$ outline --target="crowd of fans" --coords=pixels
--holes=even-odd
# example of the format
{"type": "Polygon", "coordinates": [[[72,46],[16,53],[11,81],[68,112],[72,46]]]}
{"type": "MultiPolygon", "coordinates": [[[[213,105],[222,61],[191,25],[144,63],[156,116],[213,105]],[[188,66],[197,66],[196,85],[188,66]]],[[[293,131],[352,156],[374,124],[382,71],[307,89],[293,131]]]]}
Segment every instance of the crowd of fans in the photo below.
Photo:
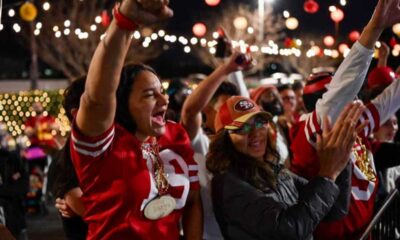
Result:
{"type": "MultiPolygon", "coordinates": [[[[368,73],[375,44],[384,29],[400,21],[399,0],[379,0],[370,20],[358,40],[335,72],[318,72],[292,84],[278,85],[260,85],[253,89],[247,89],[242,72],[254,66],[251,54],[232,49],[231,54],[193,89],[182,79],[171,80],[168,89],[164,89],[157,74],[151,67],[140,64],[125,65],[125,58],[132,41],[131,34],[139,25],[145,25],[171,17],[173,13],[165,0],[124,0],[113,9],[114,18],[92,59],[87,75],[73,82],[65,91],[64,107],[72,126],[72,131],[61,151],[55,152],[62,145],[51,135],[57,128],[51,116],[42,116],[43,108],[37,104],[33,106],[37,116],[27,120],[26,134],[30,137],[32,145],[22,155],[14,149],[0,148],[0,220],[16,238],[25,227],[24,220],[12,220],[18,217],[24,219],[24,213],[17,215],[28,192],[27,175],[20,156],[37,160],[44,156],[46,161],[31,161],[30,172],[44,170],[49,165],[49,186],[60,214],[67,239],[343,239],[359,239],[386,197],[396,187],[395,181],[400,175],[399,161],[400,143],[395,138],[398,129],[396,113],[400,106],[400,82],[396,80],[397,74],[387,64],[389,49],[384,43],[380,49],[378,65],[368,73]]],[[[3,141],[7,140],[6,131],[0,131],[3,141]]]]}

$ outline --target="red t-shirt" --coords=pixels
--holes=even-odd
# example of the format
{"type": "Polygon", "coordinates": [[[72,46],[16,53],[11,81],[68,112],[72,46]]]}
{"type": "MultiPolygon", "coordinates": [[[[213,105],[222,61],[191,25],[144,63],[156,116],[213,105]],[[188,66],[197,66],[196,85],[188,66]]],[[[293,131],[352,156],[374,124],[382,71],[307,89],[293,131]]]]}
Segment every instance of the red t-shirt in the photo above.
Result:
{"type": "Polygon", "coordinates": [[[146,204],[159,194],[151,174],[152,162],[143,156],[140,143],[136,137],[117,124],[98,137],[87,137],[82,135],[77,128],[73,125],[71,147],[71,155],[83,193],[82,197],[86,210],[83,218],[89,224],[88,239],[179,239],[179,223],[189,190],[190,189],[200,189],[197,174],[198,169],[193,157],[193,152],[190,146],[190,141],[186,133],[180,125],[168,122],[166,126],[166,134],[159,139],[160,154],[170,186],[168,192],[175,199],[177,204],[175,210],[166,217],[156,220],[149,220],[144,217],[143,211],[146,204]]]}
{"type": "MultiPolygon", "coordinates": [[[[351,200],[348,214],[342,219],[337,221],[321,222],[314,233],[315,239],[344,239],[348,240],[353,239],[358,239],[372,219],[375,199],[378,185],[372,154],[370,150],[370,145],[366,137],[373,131],[374,126],[379,126],[379,115],[374,105],[370,103],[361,118],[360,123],[368,119],[370,123],[364,130],[364,134],[360,135],[362,142],[368,150],[370,162],[374,170],[375,181],[369,181],[367,177],[363,174],[356,164],[354,155],[351,156],[352,166],[352,181],[351,200]]],[[[293,152],[293,159],[291,165],[291,170],[297,174],[310,179],[318,175],[320,165],[317,157],[315,148],[316,140],[316,133],[322,131],[318,122],[316,113],[313,112],[307,116],[305,120],[300,122],[293,128],[291,149],[293,152]]],[[[359,145],[354,145],[358,149],[359,145]]]]}

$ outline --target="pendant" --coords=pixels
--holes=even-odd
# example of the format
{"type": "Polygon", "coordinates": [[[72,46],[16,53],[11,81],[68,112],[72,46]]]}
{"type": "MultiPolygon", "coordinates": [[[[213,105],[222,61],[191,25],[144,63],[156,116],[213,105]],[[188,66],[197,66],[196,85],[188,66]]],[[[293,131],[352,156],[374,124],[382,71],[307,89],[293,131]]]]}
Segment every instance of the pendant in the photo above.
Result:
{"type": "Polygon", "coordinates": [[[152,220],[157,220],[164,217],[168,215],[174,210],[176,206],[176,202],[174,198],[169,195],[164,195],[162,196],[158,196],[150,201],[151,202],[148,202],[144,209],[144,215],[147,219],[152,220]]]}

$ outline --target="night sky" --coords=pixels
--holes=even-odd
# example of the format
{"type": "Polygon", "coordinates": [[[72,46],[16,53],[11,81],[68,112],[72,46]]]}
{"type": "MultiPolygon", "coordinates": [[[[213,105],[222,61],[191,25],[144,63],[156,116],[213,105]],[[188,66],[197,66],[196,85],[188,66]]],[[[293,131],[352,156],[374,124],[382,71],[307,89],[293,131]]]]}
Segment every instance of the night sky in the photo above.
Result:
{"type": "MultiPolygon", "coordinates": [[[[211,15],[221,13],[230,4],[237,4],[241,3],[250,5],[253,8],[257,8],[258,0],[221,0],[221,3],[216,7],[211,7],[207,6],[204,0],[171,0],[171,6],[175,12],[173,19],[169,20],[167,27],[168,31],[179,35],[192,36],[191,29],[194,23],[204,20],[211,15]]],[[[304,0],[275,0],[273,6],[275,14],[282,14],[283,10],[287,10],[300,21],[299,29],[287,33],[292,37],[300,37],[303,32],[309,32],[321,35],[334,34],[335,29],[334,24],[330,18],[328,8],[331,4],[339,6],[339,0],[316,0],[320,6],[320,10],[315,14],[307,14],[303,9],[304,0]]],[[[21,73],[28,70],[29,63],[29,52],[22,46],[22,42],[11,28],[10,20],[7,15],[8,8],[3,10],[3,17],[2,21],[5,25],[5,29],[0,32],[0,79],[21,77],[21,73]]],[[[162,54],[159,58],[150,62],[163,76],[173,76],[186,75],[192,71],[208,73],[211,69],[203,65],[194,57],[184,53],[181,46],[175,46],[171,45],[170,49],[162,54]],[[168,65],[164,64],[168,61],[168,65]]],[[[351,30],[356,30],[361,31],[363,27],[367,22],[372,12],[377,0],[347,0],[347,5],[342,8],[345,14],[345,18],[340,25],[340,36],[346,36],[351,30]]],[[[21,1],[3,0],[4,7],[6,7],[13,3],[21,1]]],[[[386,38],[392,37],[390,31],[388,31],[386,38]]],[[[40,68],[47,68],[44,64],[40,68]]],[[[57,78],[62,76],[56,73],[57,78]]]]}

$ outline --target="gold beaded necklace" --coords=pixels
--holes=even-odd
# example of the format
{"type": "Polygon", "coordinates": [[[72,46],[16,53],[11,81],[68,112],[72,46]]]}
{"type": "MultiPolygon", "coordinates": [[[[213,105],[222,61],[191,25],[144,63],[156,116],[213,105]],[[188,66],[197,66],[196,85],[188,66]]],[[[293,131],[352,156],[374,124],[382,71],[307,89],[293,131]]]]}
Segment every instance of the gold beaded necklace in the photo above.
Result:
{"type": "Polygon", "coordinates": [[[374,181],[376,180],[376,176],[371,164],[371,161],[369,157],[368,151],[362,141],[360,137],[357,137],[356,142],[354,147],[353,145],[352,151],[354,155],[356,160],[356,164],[361,171],[367,178],[370,181],[374,181]]]}

